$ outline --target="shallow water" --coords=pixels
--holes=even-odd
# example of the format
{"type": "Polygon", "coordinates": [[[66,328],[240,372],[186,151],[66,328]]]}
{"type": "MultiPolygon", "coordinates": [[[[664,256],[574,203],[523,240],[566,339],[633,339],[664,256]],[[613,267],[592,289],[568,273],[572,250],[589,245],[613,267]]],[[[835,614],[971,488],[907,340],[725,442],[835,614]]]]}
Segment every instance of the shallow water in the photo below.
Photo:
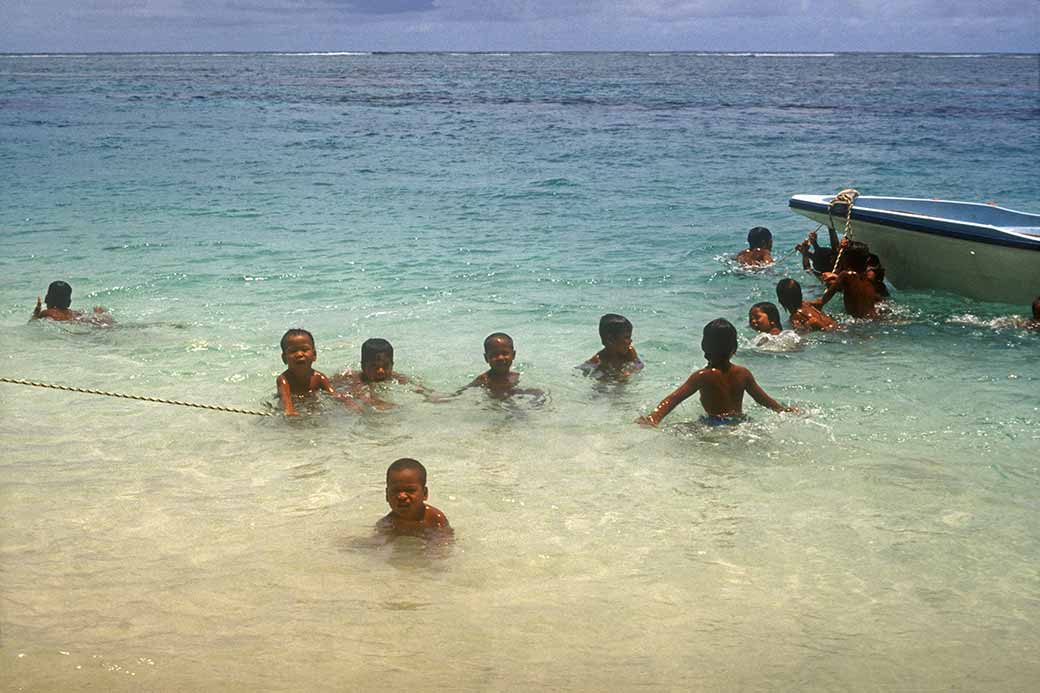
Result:
{"type": "Polygon", "coordinates": [[[896,292],[890,318],[804,339],[796,351],[751,348],[746,310],[796,269],[795,261],[752,273],[727,263],[754,224],[772,228],[780,255],[813,226],[785,208],[790,194],[839,191],[980,200],[1037,212],[1035,165],[1040,148],[1036,55],[924,60],[909,56],[580,55],[95,56],[60,58],[0,57],[0,160],[4,165],[0,376],[250,409],[271,401],[283,330],[300,325],[314,332],[324,373],[356,367],[361,341],[379,335],[394,342],[397,369],[450,394],[482,371],[481,339],[499,329],[515,336],[521,384],[547,390],[547,402],[490,402],[477,391],[437,404],[399,386],[388,391],[398,408],[357,417],[328,401],[299,421],[199,410],[0,383],[0,673],[11,690],[364,689],[422,681],[430,689],[798,689],[1027,690],[1039,676],[1039,336],[1007,322],[1029,307],[978,303],[948,295],[896,292]],[[772,396],[805,412],[778,416],[745,401],[751,420],[735,427],[705,428],[691,399],[654,431],[632,423],[701,364],[702,324],[720,315],[737,324],[743,344],[737,356],[772,396]],[[386,465],[401,455],[418,458],[430,469],[430,499],[457,528],[450,550],[430,550],[413,540],[372,544],[372,525],[386,512],[382,480],[386,465]],[[604,311],[627,315],[646,370],[625,384],[595,383],[573,369],[599,348],[595,324],[604,311]],[[109,329],[26,322],[36,296],[58,277],[72,284],[74,307],[108,306],[119,324],[109,329]]]}

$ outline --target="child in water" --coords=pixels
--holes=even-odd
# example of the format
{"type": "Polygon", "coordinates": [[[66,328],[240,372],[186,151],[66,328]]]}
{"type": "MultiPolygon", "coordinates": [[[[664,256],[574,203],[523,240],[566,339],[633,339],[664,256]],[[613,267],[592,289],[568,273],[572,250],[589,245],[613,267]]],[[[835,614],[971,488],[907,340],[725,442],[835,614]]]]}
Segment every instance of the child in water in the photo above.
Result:
{"type": "Polygon", "coordinates": [[[789,312],[791,326],[796,332],[803,333],[811,331],[830,331],[838,328],[838,323],[811,303],[804,301],[800,284],[795,279],[785,278],[776,285],[776,292],[779,302],[789,312]]]}
{"type": "Polygon", "coordinates": [[[1040,295],[1031,303],[1032,318],[1019,321],[1016,326],[1026,329],[1033,330],[1040,330],[1040,295]]]}
{"type": "Polygon", "coordinates": [[[320,390],[335,396],[346,404],[356,406],[349,398],[335,393],[327,377],[311,367],[318,357],[313,336],[309,331],[299,328],[294,328],[287,331],[281,339],[282,360],[288,367],[277,379],[276,384],[281,402],[286,416],[298,416],[294,400],[302,399],[320,390]]]}
{"type": "Polygon", "coordinates": [[[57,321],[86,321],[99,325],[110,325],[115,322],[105,308],[101,306],[95,306],[91,315],[87,317],[80,311],[70,309],[72,288],[68,283],[59,280],[52,282],[49,286],[45,299],[38,298],[31,319],[49,319],[57,321]],[[43,309],[43,302],[46,302],[47,308],[43,309]]]}
{"type": "Polygon", "coordinates": [[[730,361],[737,349],[737,335],[735,327],[726,320],[720,318],[710,322],[704,327],[701,346],[708,363],[706,367],[695,372],[671,394],[664,398],[649,415],[639,418],[638,422],[655,426],[677,406],[693,394],[699,392],[701,403],[707,415],[702,421],[713,425],[735,423],[743,420],[742,401],[745,392],[751,395],[757,403],[774,411],[796,412],[795,408],[783,406],[771,398],[757,383],[749,370],[730,361]]]}
{"type": "Polygon", "coordinates": [[[801,254],[803,269],[812,272],[817,275],[833,271],[836,254],[833,249],[838,244],[836,232],[828,228],[831,241],[831,247],[826,247],[819,245],[816,231],[810,232],[806,240],[794,247],[801,254]]]}
{"type": "Polygon", "coordinates": [[[420,462],[409,458],[399,458],[388,467],[386,475],[386,500],[392,510],[377,523],[377,529],[382,532],[392,534],[422,535],[432,532],[451,534],[453,530],[443,512],[425,502],[429,495],[426,469],[420,462]]]}
{"type": "Polygon", "coordinates": [[[352,396],[377,408],[388,408],[394,405],[381,399],[373,392],[373,386],[382,383],[408,384],[411,380],[406,376],[394,371],[394,348],[388,340],[381,338],[370,338],[361,345],[361,370],[357,372],[347,371],[334,377],[332,382],[336,385],[346,384],[352,396]]]}
{"type": "Polygon", "coordinates": [[[782,327],[780,320],[779,312],[776,306],[770,302],[760,302],[753,305],[749,310],[749,326],[756,331],[762,333],[769,335],[777,335],[781,333],[782,327]]]}
{"type": "Polygon", "coordinates": [[[594,375],[626,378],[644,367],[632,344],[633,326],[627,318],[617,314],[606,314],[601,317],[599,324],[599,334],[604,348],[591,357],[579,367],[586,375],[594,375]]]}
{"type": "Polygon", "coordinates": [[[512,338],[507,333],[497,332],[488,336],[484,341],[484,360],[489,366],[489,370],[478,376],[464,388],[479,387],[484,389],[493,397],[497,399],[504,399],[516,394],[543,395],[542,391],[535,389],[521,389],[517,387],[519,382],[519,374],[510,370],[516,354],[512,338]]]}
{"type": "Polygon", "coordinates": [[[747,238],[749,248],[740,251],[735,258],[738,263],[745,266],[759,266],[773,263],[773,259],[771,255],[772,241],[771,231],[764,227],[755,227],[749,230],[747,238]]]}
{"type": "Polygon", "coordinates": [[[876,305],[881,299],[873,279],[867,275],[867,267],[869,252],[866,245],[860,242],[843,239],[841,244],[845,248],[842,257],[844,267],[828,285],[822,297],[814,304],[821,309],[838,292],[842,292],[845,311],[850,315],[857,318],[876,319],[878,315],[876,305]]]}

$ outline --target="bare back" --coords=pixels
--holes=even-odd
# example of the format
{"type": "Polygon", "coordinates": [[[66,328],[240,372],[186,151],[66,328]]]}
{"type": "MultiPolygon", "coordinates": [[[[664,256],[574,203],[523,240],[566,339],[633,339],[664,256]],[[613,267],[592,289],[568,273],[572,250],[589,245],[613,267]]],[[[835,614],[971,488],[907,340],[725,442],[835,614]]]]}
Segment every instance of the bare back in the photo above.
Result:
{"type": "Polygon", "coordinates": [[[839,288],[843,294],[843,301],[846,312],[853,317],[862,318],[877,318],[876,305],[881,298],[873,282],[863,274],[848,271],[839,276],[839,288]]]}
{"type": "Polygon", "coordinates": [[[702,406],[706,414],[713,417],[742,416],[742,400],[745,392],[751,395],[758,404],[779,412],[787,409],[769,396],[757,383],[749,370],[741,366],[730,363],[725,363],[700,369],[694,373],[678,388],[664,399],[644,421],[656,425],[679,404],[693,394],[699,392],[702,406]]]}

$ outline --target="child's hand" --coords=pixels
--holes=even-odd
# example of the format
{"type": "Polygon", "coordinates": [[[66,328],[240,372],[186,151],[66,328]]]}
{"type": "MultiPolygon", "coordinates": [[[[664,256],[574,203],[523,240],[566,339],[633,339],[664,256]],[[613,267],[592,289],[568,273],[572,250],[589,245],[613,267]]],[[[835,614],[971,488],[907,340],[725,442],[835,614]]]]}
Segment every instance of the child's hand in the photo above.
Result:
{"type": "Polygon", "coordinates": [[[33,313],[34,316],[39,316],[42,311],[42,298],[38,296],[37,301],[33,313]]]}

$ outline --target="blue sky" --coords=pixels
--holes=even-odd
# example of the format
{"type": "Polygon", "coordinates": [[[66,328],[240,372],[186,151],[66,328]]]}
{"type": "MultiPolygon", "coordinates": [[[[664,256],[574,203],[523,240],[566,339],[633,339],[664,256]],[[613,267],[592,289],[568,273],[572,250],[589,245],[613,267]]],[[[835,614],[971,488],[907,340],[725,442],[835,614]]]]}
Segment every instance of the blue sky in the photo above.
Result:
{"type": "Polygon", "coordinates": [[[378,50],[543,51],[569,50],[696,51],[794,51],[1040,52],[1040,0],[617,0],[0,0],[0,52],[185,51],[366,51],[378,50]]]}

